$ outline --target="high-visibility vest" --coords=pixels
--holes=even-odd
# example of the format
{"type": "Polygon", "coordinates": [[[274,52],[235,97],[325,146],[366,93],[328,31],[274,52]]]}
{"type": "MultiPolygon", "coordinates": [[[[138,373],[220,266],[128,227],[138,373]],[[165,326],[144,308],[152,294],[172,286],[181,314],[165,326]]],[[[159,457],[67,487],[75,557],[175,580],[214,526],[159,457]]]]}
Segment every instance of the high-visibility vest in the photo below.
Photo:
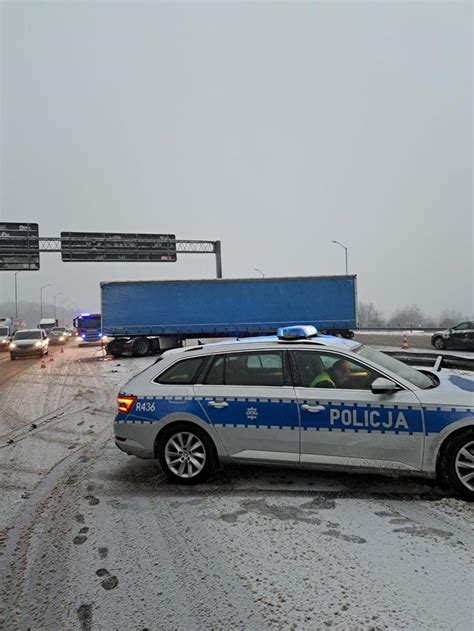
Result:
{"type": "Polygon", "coordinates": [[[333,380],[327,371],[324,371],[315,377],[310,384],[309,387],[315,387],[320,383],[326,381],[330,383],[331,385],[327,387],[333,387],[335,388],[336,386],[333,380]]]}

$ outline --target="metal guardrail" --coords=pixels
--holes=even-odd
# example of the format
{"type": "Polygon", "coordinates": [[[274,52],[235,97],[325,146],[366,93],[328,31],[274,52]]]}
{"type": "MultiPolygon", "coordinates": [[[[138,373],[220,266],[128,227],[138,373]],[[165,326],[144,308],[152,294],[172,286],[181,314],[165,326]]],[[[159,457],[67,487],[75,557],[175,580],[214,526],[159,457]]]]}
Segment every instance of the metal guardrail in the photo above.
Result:
{"type": "Polygon", "coordinates": [[[383,351],[387,354],[409,365],[433,367],[440,354],[443,358],[441,365],[442,368],[448,368],[465,370],[474,372],[474,359],[472,359],[441,353],[419,352],[387,351],[383,351]]]}
{"type": "Polygon", "coordinates": [[[434,332],[450,328],[448,327],[444,326],[431,327],[417,326],[413,325],[407,326],[402,325],[394,327],[359,327],[353,331],[356,333],[359,332],[363,333],[366,332],[372,332],[376,333],[381,332],[390,332],[397,333],[401,331],[413,333],[415,336],[417,332],[434,332]]]}

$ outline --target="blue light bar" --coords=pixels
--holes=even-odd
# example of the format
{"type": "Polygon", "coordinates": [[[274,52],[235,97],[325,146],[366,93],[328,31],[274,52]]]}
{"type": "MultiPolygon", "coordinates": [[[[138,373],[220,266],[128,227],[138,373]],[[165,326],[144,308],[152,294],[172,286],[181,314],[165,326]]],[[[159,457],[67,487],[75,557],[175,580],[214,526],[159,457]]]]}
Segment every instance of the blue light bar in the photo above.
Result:
{"type": "Polygon", "coordinates": [[[280,327],[277,331],[277,337],[280,339],[291,340],[298,339],[302,339],[314,337],[318,335],[318,331],[315,326],[309,325],[296,325],[298,326],[280,327]]]}
{"type": "Polygon", "coordinates": [[[90,313],[81,313],[80,316],[90,316],[90,313]]]}

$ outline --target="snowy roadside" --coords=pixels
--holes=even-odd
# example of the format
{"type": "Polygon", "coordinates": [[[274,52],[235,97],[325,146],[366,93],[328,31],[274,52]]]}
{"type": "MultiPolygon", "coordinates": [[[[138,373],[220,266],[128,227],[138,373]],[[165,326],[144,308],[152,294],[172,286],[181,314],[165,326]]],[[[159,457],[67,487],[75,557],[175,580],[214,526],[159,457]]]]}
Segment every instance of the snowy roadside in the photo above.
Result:
{"type": "Polygon", "coordinates": [[[5,628],[130,629],[161,629],[168,631],[220,629],[309,630],[320,629],[427,630],[469,629],[474,613],[472,597],[473,505],[460,501],[423,479],[347,474],[294,469],[227,466],[222,473],[194,489],[168,484],[157,464],[127,456],[115,448],[112,437],[115,397],[121,385],[155,359],[151,358],[102,361],[94,349],[81,349],[71,357],[59,357],[45,369],[29,368],[8,382],[7,408],[20,401],[19,416],[7,419],[0,442],[0,486],[2,494],[0,525],[3,570],[0,598],[6,605],[0,619],[5,628]],[[38,404],[39,392],[47,393],[38,404]]]}
{"type": "Polygon", "coordinates": [[[0,514],[0,532],[4,532],[12,523],[15,513],[28,498],[36,486],[56,465],[80,450],[87,454],[87,447],[102,432],[107,431],[112,440],[112,423],[115,411],[115,397],[120,386],[134,374],[150,363],[150,358],[125,362],[103,361],[101,351],[95,348],[75,349],[63,355],[55,355],[55,361],[46,363],[46,369],[38,369],[38,361],[12,380],[8,381],[2,389],[0,423],[0,487],[2,494],[2,510],[0,514]]]}

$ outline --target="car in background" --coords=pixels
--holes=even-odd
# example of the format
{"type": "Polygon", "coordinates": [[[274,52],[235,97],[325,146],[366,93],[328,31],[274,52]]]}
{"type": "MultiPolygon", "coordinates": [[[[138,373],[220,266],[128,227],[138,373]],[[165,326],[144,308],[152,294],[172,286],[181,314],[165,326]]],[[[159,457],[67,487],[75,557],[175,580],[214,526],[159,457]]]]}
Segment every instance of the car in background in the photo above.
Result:
{"type": "Polygon", "coordinates": [[[431,342],[432,346],[439,350],[446,349],[474,350],[474,321],[466,321],[446,330],[441,330],[434,333],[431,338],[431,342]]]}
{"type": "Polygon", "coordinates": [[[69,338],[67,332],[66,327],[63,326],[59,327],[55,327],[51,329],[48,335],[49,341],[51,344],[55,344],[64,345],[66,344],[69,338]]]}
{"type": "Polygon", "coordinates": [[[9,346],[11,360],[15,360],[17,357],[35,355],[41,357],[48,354],[49,346],[49,340],[46,331],[42,329],[24,329],[16,332],[9,346]]]}
{"type": "Polygon", "coordinates": [[[118,411],[114,424],[116,446],[126,453],[145,458],[158,459],[165,474],[174,482],[189,484],[205,480],[220,461],[282,465],[319,469],[386,472],[440,478],[467,499],[474,499],[474,377],[442,369],[415,369],[386,354],[354,341],[318,334],[313,326],[290,326],[279,329],[277,336],[242,339],[165,351],[160,359],[126,384],[117,397],[118,411]]]}
{"type": "Polygon", "coordinates": [[[9,327],[5,326],[0,326],[0,351],[8,351],[11,340],[10,331],[9,327]]]}

